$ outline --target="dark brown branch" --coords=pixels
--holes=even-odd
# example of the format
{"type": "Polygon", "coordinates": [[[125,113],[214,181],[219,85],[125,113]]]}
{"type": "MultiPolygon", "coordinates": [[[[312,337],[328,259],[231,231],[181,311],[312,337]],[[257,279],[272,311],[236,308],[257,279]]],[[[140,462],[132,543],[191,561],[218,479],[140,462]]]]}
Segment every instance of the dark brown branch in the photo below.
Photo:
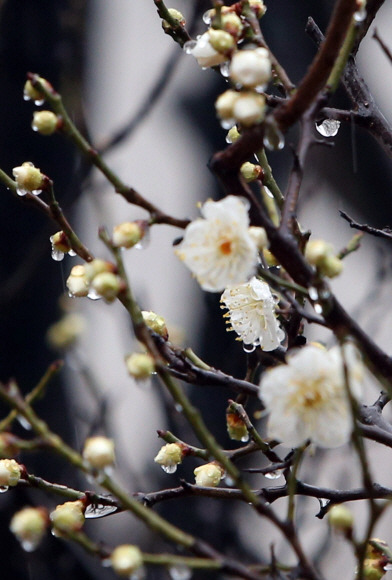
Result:
{"type": "Polygon", "coordinates": [[[346,220],[349,223],[350,227],[367,233],[376,237],[380,237],[388,239],[392,239],[392,231],[390,228],[380,229],[375,228],[366,224],[360,224],[352,219],[348,214],[341,210],[339,212],[342,218],[346,220]]]}

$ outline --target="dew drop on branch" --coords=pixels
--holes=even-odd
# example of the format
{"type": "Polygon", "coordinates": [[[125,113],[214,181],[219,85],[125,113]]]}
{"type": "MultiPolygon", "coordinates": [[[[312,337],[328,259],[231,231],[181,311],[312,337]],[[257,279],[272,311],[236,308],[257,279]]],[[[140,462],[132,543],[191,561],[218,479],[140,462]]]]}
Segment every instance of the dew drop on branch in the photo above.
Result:
{"type": "Polygon", "coordinates": [[[161,465],[162,468],[164,472],[168,474],[172,474],[176,472],[177,470],[177,464],[172,464],[174,465],[161,465]]]}
{"type": "Polygon", "coordinates": [[[247,443],[249,440],[249,434],[248,432],[242,436],[240,441],[244,443],[247,443]]]}
{"type": "Polygon", "coordinates": [[[283,472],[283,470],[282,469],[278,469],[265,474],[265,476],[267,479],[274,480],[278,479],[282,476],[283,472]]]}
{"type": "Polygon", "coordinates": [[[30,431],[32,428],[30,422],[22,415],[17,415],[17,417],[16,417],[20,425],[26,430],[30,431]]]}
{"type": "Polygon", "coordinates": [[[37,99],[33,101],[36,106],[40,106],[44,104],[45,100],[43,99],[37,99]]]}
{"type": "Polygon", "coordinates": [[[326,119],[320,123],[316,124],[316,130],[324,137],[332,137],[336,136],[339,130],[340,126],[340,121],[332,119],[326,119]]]}
{"type": "Polygon", "coordinates": [[[117,507],[112,505],[96,504],[89,504],[86,509],[84,515],[86,519],[96,519],[104,517],[116,511],[117,507]]]}
{"type": "Polygon", "coordinates": [[[54,249],[52,249],[51,256],[53,260],[59,262],[63,260],[64,258],[64,253],[61,251],[54,249]]]}
{"type": "Polygon", "coordinates": [[[28,193],[27,190],[21,188],[17,188],[16,191],[17,195],[22,196],[24,196],[28,193]]]}
{"type": "Polygon", "coordinates": [[[308,293],[311,300],[317,300],[319,297],[317,289],[314,287],[309,287],[308,289],[308,293]]]}
{"type": "Polygon", "coordinates": [[[168,571],[170,576],[172,580],[189,580],[192,576],[192,571],[188,566],[181,564],[180,564],[169,567],[168,571]]]}
{"type": "Polygon", "coordinates": [[[27,552],[32,552],[38,547],[39,541],[31,541],[25,540],[21,542],[21,544],[22,548],[27,552]]]}

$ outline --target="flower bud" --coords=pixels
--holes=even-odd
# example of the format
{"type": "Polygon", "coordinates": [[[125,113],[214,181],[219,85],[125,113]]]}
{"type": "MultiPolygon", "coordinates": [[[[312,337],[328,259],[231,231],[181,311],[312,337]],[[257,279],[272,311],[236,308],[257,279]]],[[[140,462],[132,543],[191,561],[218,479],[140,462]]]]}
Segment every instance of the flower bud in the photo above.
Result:
{"type": "Polygon", "coordinates": [[[88,295],[88,281],[86,277],[85,267],[82,265],[77,265],[72,268],[69,276],[66,282],[67,287],[71,296],[76,297],[83,297],[88,295]]]}
{"type": "Polygon", "coordinates": [[[59,231],[49,238],[52,245],[52,249],[56,251],[61,252],[65,254],[69,252],[71,248],[69,241],[66,235],[63,231],[59,231]]]}
{"type": "Polygon", "coordinates": [[[232,119],[234,116],[234,107],[240,96],[240,94],[233,90],[227,90],[218,97],[215,103],[216,112],[218,117],[223,120],[228,119],[232,119]]]}
{"type": "Polygon", "coordinates": [[[80,314],[74,313],[68,313],[62,317],[59,321],[54,324],[48,329],[46,337],[49,344],[52,348],[59,350],[66,349],[73,345],[85,329],[85,319],[80,314]]]}
{"type": "Polygon", "coordinates": [[[265,229],[261,227],[254,226],[250,226],[248,230],[249,234],[259,251],[262,251],[269,247],[269,241],[265,229]]]}
{"type": "Polygon", "coordinates": [[[119,247],[130,248],[137,244],[143,237],[145,232],[141,226],[136,222],[126,222],[114,227],[113,231],[112,240],[114,246],[119,247]]]}
{"type": "Polygon", "coordinates": [[[221,30],[210,29],[209,34],[209,41],[211,45],[217,52],[225,54],[231,51],[235,46],[235,41],[232,35],[225,31],[221,30]]]}
{"type": "Polygon", "coordinates": [[[15,513],[10,522],[10,530],[16,537],[26,551],[32,551],[38,547],[45,533],[48,522],[48,518],[46,510],[42,508],[27,507],[15,513]]]}
{"type": "Polygon", "coordinates": [[[260,19],[265,13],[267,9],[265,5],[264,4],[263,0],[249,0],[249,4],[251,8],[255,11],[256,16],[260,19]]]}
{"type": "Polygon", "coordinates": [[[148,379],[155,370],[155,362],[153,358],[148,354],[135,353],[128,356],[125,360],[128,372],[131,376],[138,380],[148,379]]]}
{"type": "Polygon", "coordinates": [[[176,469],[178,464],[182,462],[183,453],[182,449],[180,445],[176,443],[167,444],[162,446],[160,450],[154,459],[155,462],[162,466],[163,470],[169,473],[173,473],[176,469]]]}
{"type": "Polygon", "coordinates": [[[84,459],[88,462],[90,466],[97,469],[101,469],[113,465],[115,458],[114,442],[112,440],[102,436],[97,436],[86,439],[82,454],[84,459]]]}
{"type": "Polygon", "coordinates": [[[118,295],[121,289],[121,280],[118,276],[113,273],[109,272],[102,272],[94,277],[91,283],[91,287],[98,295],[102,297],[108,302],[113,302],[118,295]]]}
{"type": "Polygon", "coordinates": [[[272,70],[271,69],[271,63],[268,51],[264,48],[258,48],[253,50],[248,49],[236,52],[232,58],[230,66],[230,77],[233,82],[247,88],[265,87],[271,79],[272,70]]]}
{"type": "Polygon", "coordinates": [[[223,476],[223,469],[218,465],[214,462],[210,462],[212,463],[205,464],[198,467],[194,470],[195,480],[196,485],[203,487],[214,487],[218,486],[223,476]]]}
{"type": "Polygon", "coordinates": [[[248,162],[244,162],[246,163],[243,163],[240,169],[242,175],[246,182],[251,182],[257,180],[260,175],[262,172],[260,165],[258,165],[248,162]]]}
{"type": "Polygon", "coordinates": [[[0,462],[0,487],[9,487],[16,486],[21,478],[22,468],[14,459],[2,459],[0,462]]]}
{"type": "Polygon", "coordinates": [[[223,13],[221,16],[221,21],[222,29],[224,30],[236,38],[240,36],[243,30],[243,26],[242,22],[240,18],[236,13],[231,12],[229,13],[223,13]]]}
{"type": "MultiPolygon", "coordinates": [[[[177,25],[185,26],[186,22],[186,21],[182,13],[176,9],[172,8],[169,8],[168,11],[173,19],[176,20],[177,25]]],[[[167,30],[171,28],[171,25],[166,20],[162,20],[162,26],[164,30],[167,30]]]]}
{"type": "Polygon", "coordinates": [[[79,501],[71,501],[58,505],[50,514],[50,518],[54,531],[58,536],[62,533],[78,531],[81,529],[84,523],[84,505],[82,501],[78,500],[79,501]]]}
{"type": "Polygon", "coordinates": [[[58,127],[59,118],[51,111],[44,111],[37,111],[33,113],[32,129],[43,135],[47,136],[51,135],[55,132],[58,127]]]}
{"type": "Polygon", "coordinates": [[[168,332],[165,319],[157,314],[151,311],[142,311],[142,315],[145,323],[149,328],[162,337],[166,340],[168,339],[168,332]]]}
{"type": "Polygon", "coordinates": [[[143,558],[142,553],[138,547],[134,545],[120,545],[113,550],[110,559],[112,568],[119,576],[123,576],[128,578],[143,566],[143,558]]]}
{"type": "Polygon", "coordinates": [[[231,439],[237,441],[247,442],[249,439],[249,435],[248,430],[244,422],[237,414],[233,413],[226,413],[226,422],[228,434],[231,439]]]}
{"type": "Polygon", "coordinates": [[[233,143],[237,141],[240,137],[241,136],[236,125],[234,125],[228,132],[227,134],[226,141],[230,143],[233,143]]]}
{"type": "Polygon", "coordinates": [[[200,67],[207,68],[216,66],[227,60],[227,57],[213,48],[210,42],[210,31],[208,31],[197,38],[195,45],[188,49],[189,54],[195,57],[200,67]]]}
{"type": "Polygon", "coordinates": [[[385,563],[386,565],[385,559],[378,560],[376,559],[365,559],[363,569],[363,578],[367,580],[381,580],[385,576],[386,572],[384,569],[385,563]]]}
{"type": "Polygon", "coordinates": [[[250,127],[262,121],[265,113],[265,98],[260,94],[252,92],[244,92],[240,93],[233,106],[233,116],[235,121],[240,123],[245,127],[250,127]]]}
{"type": "Polygon", "coordinates": [[[305,253],[305,257],[311,265],[315,266],[322,275],[332,278],[340,274],[343,268],[342,260],[335,256],[333,246],[323,240],[309,240],[306,246],[305,253]]]}
{"type": "MultiPolygon", "coordinates": [[[[31,81],[27,80],[24,86],[24,99],[27,101],[32,100],[41,104],[44,102],[45,98],[44,94],[34,87],[31,81]]],[[[50,83],[42,78],[40,76],[38,80],[47,88],[50,89],[51,87],[50,83]]]]}
{"type": "Polygon", "coordinates": [[[354,518],[352,513],[345,505],[334,505],[328,512],[328,520],[332,528],[338,531],[349,532],[353,529],[354,518]]]}
{"type": "Polygon", "coordinates": [[[37,168],[30,162],[24,162],[21,166],[15,167],[12,171],[15,178],[17,189],[17,193],[20,195],[24,195],[29,192],[37,195],[41,192],[44,182],[44,177],[39,168],[37,168]]]}
{"type": "Polygon", "coordinates": [[[279,264],[278,260],[275,257],[268,249],[263,249],[263,255],[268,267],[278,266],[279,264]]]}
{"type": "Polygon", "coordinates": [[[95,276],[102,273],[109,272],[113,273],[117,271],[115,265],[110,262],[100,259],[94,259],[90,262],[86,263],[84,267],[85,269],[85,275],[88,283],[91,283],[95,276]]]}

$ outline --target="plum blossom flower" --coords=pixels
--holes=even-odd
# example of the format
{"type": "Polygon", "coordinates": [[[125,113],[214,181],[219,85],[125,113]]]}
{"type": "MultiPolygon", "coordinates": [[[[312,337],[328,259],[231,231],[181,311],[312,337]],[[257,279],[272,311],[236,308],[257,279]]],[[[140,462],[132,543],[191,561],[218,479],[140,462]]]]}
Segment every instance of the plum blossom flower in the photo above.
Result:
{"type": "Polygon", "coordinates": [[[184,49],[187,53],[192,55],[197,61],[199,66],[203,68],[214,67],[226,61],[228,57],[214,48],[211,43],[210,31],[208,31],[197,37],[196,41],[190,41],[184,44],[184,49]]]}
{"type": "Polygon", "coordinates": [[[238,286],[231,286],[226,289],[222,295],[221,302],[225,305],[221,308],[227,308],[228,312],[224,316],[229,318],[228,322],[232,326],[227,330],[234,330],[239,336],[239,340],[241,340],[247,345],[253,344],[261,347],[263,351],[271,351],[277,348],[284,337],[284,333],[280,326],[275,313],[276,300],[273,296],[267,283],[254,277],[248,282],[238,286]]]}
{"type": "Polygon", "coordinates": [[[260,395],[269,412],[268,427],[268,436],[290,447],[296,447],[310,440],[320,447],[329,448],[337,447],[349,441],[352,432],[353,422],[345,381],[344,360],[347,368],[350,391],[353,397],[360,400],[362,389],[364,368],[357,351],[352,344],[348,343],[343,347],[344,358],[340,347],[335,347],[328,351],[313,345],[307,346],[287,357],[287,364],[276,367],[268,371],[263,375],[260,386],[260,395]]]}
{"type": "Polygon", "coordinates": [[[258,250],[248,231],[249,225],[249,219],[245,202],[234,196],[229,196],[218,202],[208,201],[202,206],[201,213],[204,219],[197,219],[187,226],[183,241],[176,251],[177,255],[192,272],[203,289],[212,292],[222,291],[228,286],[245,282],[251,277],[255,270],[258,258],[258,250]]]}

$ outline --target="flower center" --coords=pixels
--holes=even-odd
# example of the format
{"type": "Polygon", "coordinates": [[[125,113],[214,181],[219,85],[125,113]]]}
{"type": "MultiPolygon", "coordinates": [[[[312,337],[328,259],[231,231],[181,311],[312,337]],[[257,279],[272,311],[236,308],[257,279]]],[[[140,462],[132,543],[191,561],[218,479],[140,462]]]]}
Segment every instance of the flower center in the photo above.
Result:
{"type": "Polygon", "coordinates": [[[221,242],[219,246],[219,249],[222,254],[227,255],[231,253],[232,251],[232,243],[230,240],[226,240],[222,242],[221,242]]]}

